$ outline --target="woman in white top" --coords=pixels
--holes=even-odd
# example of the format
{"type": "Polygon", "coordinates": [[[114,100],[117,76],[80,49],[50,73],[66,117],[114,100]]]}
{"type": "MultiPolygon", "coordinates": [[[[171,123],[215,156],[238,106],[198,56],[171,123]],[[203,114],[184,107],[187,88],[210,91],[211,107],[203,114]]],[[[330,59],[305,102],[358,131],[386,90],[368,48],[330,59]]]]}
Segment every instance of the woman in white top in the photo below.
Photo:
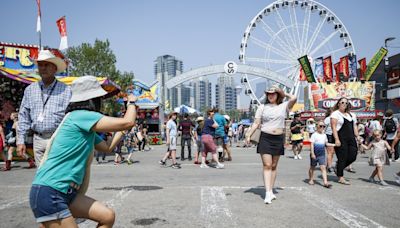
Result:
{"type": "Polygon", "coordinates": [[[325,115],[324,123],[326,127],[325,129],[325,133],[327,137],[329,145],[328,143],[327,148],[327,169],[330,174],[331,172],[332,174],[333,170],[332,166],[334,153],[335,153],[334,146],[330,146],[333,145],[335,143],[331,126],[331,117],[332,109],[327,109],[325,115]]]}
{"type": "Polygon", "coordinates": [[[335,111],[331,114],[331,126],[335,141],[335,150],[337,158],[336,173],[339,179],[338,182],[342,184],[349,185],[350,183],[344,179],[343,174],[343,170],[350,165],[356,160],[357,154],[358,149],[356,139],[360,141],[360,137],[358,133],[357,120],[355,114],[350,113],[351,105],[347,99],[343,97],[339,99],[334,108],[335,111]]]}
{"type": "Polygon", "coordinates": [[[260,105],[257,110],[254,123],[246,135],[246,141],[250,143],[250,137],[261,124],[261,134],[257,150],[261,157],[263,164],[263,174],[266,193],[264,201],[265,203],[270,204],[272,200],[277,198],[273,193],[273,188],[277,173],[277,166],[280,155],[284,155],[284,137],[285,119],[289,111],[293,106],[297,100],[296,97],[285,93],[278,87],[274,86],[265,91],[266,101],[264,105],[260,105]],[[284,103],[283,100],[286,97],[290,99],[284,103]]]}

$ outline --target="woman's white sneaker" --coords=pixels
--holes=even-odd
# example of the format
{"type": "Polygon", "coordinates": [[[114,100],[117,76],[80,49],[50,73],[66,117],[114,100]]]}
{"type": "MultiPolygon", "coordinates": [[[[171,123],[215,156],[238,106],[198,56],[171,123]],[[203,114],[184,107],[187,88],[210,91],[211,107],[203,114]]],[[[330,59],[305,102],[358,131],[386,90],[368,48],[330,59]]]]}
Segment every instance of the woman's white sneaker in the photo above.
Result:
{"type": "Polygon", "coordinates": [[[272,202],[272,200],[269,192],[266,192],[266,193],[264,201],[265,204],[271,204],[272,202]]]}

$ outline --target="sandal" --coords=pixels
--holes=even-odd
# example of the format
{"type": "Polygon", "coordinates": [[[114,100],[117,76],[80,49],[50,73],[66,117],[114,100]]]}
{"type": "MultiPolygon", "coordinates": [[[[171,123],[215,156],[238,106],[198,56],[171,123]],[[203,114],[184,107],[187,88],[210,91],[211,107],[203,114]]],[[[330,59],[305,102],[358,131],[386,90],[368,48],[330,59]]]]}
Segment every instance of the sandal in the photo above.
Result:
{"type": "Polygon", "coordinates": [[[310,185],[314,185],[315,184],[314,181],[309,181],[308,184],[310,185]]]}
{"type": "Polygon", "coordinates": [[[350,182],[349,182],[345,180],[343,181],[338,181],[338,183],[345,185],[350,185],[350,182]]]}
{"type": "Polygon", "coordinates": [[[353,169],[347,169],[345,170],[351,173],[355,173],[357,172],[353,169]]]}
{"type": "Polygon", "coordinates": [[[332,188],[332,185],[330,184],[324,184],[323,187],[330,189],[332,188]]]}

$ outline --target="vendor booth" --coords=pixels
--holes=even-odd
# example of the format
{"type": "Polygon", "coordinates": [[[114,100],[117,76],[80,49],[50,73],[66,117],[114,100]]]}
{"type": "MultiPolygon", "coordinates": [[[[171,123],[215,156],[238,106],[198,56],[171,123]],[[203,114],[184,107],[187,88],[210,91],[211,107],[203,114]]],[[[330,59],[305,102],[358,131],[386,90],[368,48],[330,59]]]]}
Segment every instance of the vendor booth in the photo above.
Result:
{"type": "MultiPolygon", "coordinates": [[[[25,88],[30,84],[38,81],[42,78],[37,74],[37,66],[33,64],[33,59],[37,58],[38,52],[38,47],[33,45],[27,45],[3,43],[0,42],[0,121],[6,122],[6,130],[7,132],[12,125],[9,120],[9,118],[11,113],[17,111],[22,100],[25,88]]],[[[121,89],[115,83],[105,77],[98,77],[97,79],[105,90],[108,91],[107,97],[112,96],[118,93],[121,89]]],[[[66,71],[56,76],[58,80],[68,85],[70,85],[77,77],[66,76],[66,71]]],[[[27,140],[28,153],[32,155],[33,154],[32,147],[32,134],[27,140]]],[[[58,57],[64,58],[61,52],[56,49],[49,49],[58,57]]]]}
{"type": "Polygon", "coordinates": [[[159,90],[158,81],[153,82],[150,86],[135,78],[132,82],[132,86],[128,89],[127,93],[132,93],[139,98],[136,103],[138,107],[137,114],[138,125],[142,124],[148,127],[148,139],[150,145],[162,145],[161,129],[159,111],[159,98],[158,94],[159,90]]]}

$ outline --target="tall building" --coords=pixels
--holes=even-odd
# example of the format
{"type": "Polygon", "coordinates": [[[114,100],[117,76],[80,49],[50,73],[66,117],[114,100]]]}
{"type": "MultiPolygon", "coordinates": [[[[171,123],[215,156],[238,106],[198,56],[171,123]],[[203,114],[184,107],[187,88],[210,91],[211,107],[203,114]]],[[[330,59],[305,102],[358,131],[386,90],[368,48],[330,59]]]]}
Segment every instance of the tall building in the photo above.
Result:
{"type": "Polygon", "coordinates": [[[200,78],[193,81],[192,86],[193,84],[194,102],[194,106],[193,106],[196,110],[203,111],[208,108],[212,107],[212,88],[211,83],[206,77],[205,79],[201,77],[200,78]]]}
{"type": "Polygon", "coordinates": [[[230,76],[225,74],[221,74],[218,78],[216,88],[216,107],[220,109],[225,111],[229,111],[237,108],[237,99],[233,76],[230,76]]]}
{"type": "Polygon", "coordinates": [[[241,100],[240,100],[242,89],[243,91],[243,87],[238,85],[238,86],[235,87],[236,99],[236,109],[242,109],[241,104],[241,100]]]}
{"type": "Polygon", "coordinates": [[[183,62],[175,57],[170,55],[164,55],[160,56],[154,61],[155,63],[154,67],[155,79],[159,81],[160,85],[160,93],[162,101],[164,105],[167,100],[169,104],[169,107],[164,107],[168,109],[172,109],[178,106],[182,103],[182,86],[178,86],[169,90],[165,87],[165,83],[170,79],[179,75],[183,72],[183,62]]]}
{"type": "Polygon", "coordinates": [[[188,85],[183,84],[179,87],[181,87],[181,100],[180,104],[188,106],[193,107],[193,104],[194,105],[192,101],[193,99],[193,88],[190,84],[188,85]]]}

